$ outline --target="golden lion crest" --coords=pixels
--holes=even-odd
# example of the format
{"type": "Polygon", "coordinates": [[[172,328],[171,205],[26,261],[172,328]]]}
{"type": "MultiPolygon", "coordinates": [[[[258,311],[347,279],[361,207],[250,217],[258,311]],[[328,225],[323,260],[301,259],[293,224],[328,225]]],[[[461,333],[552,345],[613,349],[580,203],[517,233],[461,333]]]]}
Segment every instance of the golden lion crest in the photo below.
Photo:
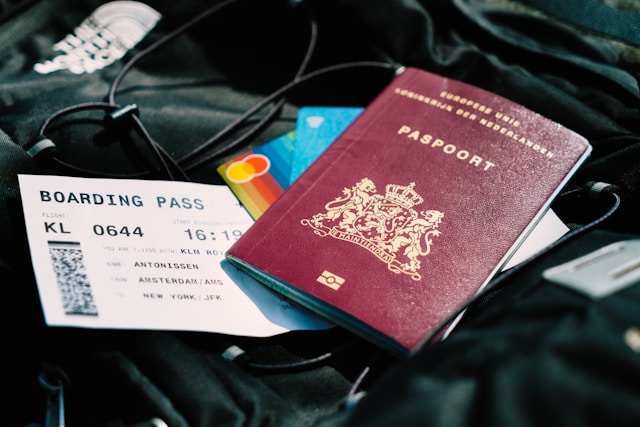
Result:
{"type": "Polygon", "coordinates": [[[417,211],[412,207],[422,204],[424,200],[414,189],[416,183],[411,183],[407,186],[392,184],[387,185],[385,196],[378,194],[374,182],[368,178],[364,178],[352,187],[343,189],[343,195],[325,204],[326,212],[316,214],[310,219],[302,219],[301,224],[312,227],[318,236],[329,236],[359,245],[387,264],[390,271],[407,274],[415,281],[421,280],[421,258],[426,256],[431,252],[432,238],[440,235],[438,227],[445,213],[435,210],[425,210],[417,211]]]}

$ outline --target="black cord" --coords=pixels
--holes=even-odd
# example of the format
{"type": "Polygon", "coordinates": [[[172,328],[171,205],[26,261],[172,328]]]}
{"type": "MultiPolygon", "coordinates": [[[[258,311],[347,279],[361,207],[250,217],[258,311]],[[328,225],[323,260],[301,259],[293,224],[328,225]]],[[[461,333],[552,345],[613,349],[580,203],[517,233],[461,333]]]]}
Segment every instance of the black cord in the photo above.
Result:
{"type": "MultiPolygon", "coordinates": [[[[47,118],[38,131],[38,140],[43,140],[46,136],[46,130],[55,122],[67,116],[80,112],[93,110],[106,111],[107,113],[116,111],[121,108],[119,105],[105,102],[87,102],[89,103],[76,104],[59,110],[47,118]]],[[[174,178],[169,165],[181,175],[182,179],[188,179],[186,174],[164,149],[150,135],[136,114],[129,115],[135,127],[135,128],[147,143],[154,153],[156,158],[161,162],[162,168],[170,178],[174,178]]],[[[145,173],[129,175],[119,175],[105,174],[75,166],[67,163],[54,155],[50,158],[59,165],[76,171],[89,176],[108,176],[114,178],[121,178],[142,177],[145,173]]]]}
{"type": "MultiPolygon", "coordinates": [[[[275,97],[272,95],[251,108],[212,137],[183,157],[178,161],[181,163],[188,162],[194,158],[200,153],[208,148],[235,130],[248,119],[263,108],[269,103],[281,97],[271,109],[255,126],[240,137],[225,146],[223,150],[219,150],[214,154],[208,156],[206,160],[198,162],[198,166],[208,160],[232,149],[254,135],[279,112],[286,101],[283,95],[287,92],[278,90],[275,97]]],[[[294,82],[299,79],[303,75],[307,68],[315,50],[318,35],[317,26],[317,22],[315,17],[308,8],[305,9],[310,23],[310,36],[306,52],[293,80],[294,82]]]]}
{"type": "Polygon", "coordinates": [[[149,133],[142,123],[137,115],[133,115],[132,118],[139,132],[143,135],[143,139],[148,142],[158,159],[161,163],[168,176],[172,180],[174,180],[174,176],[171,171],[167,162],[178,172],[184,181],[189,181],[188,175],[173,158],[166,151],[149,133]]]}
{"type": "Polygon", "coordinates": [[[65,107],[54,113],[43,122],[38,133],[38,140],[24,148],[34,157],[39,156],[44,151],[50,153],[50,159],[62,167],[89,176],[99,176],[113,178],[147,178],[161,172],[170,180],[178,179],[189,181],[188,172],[206,163],[223,156],[258,133],[280,113],[286,101],[285,95],[299,85],[326,74],[350,68],[367,67],[379,67],[389,69],[396,69],[393,65],[383,62],[351,62],[328,67],[305,74],[316,47],[318,34],[316,18],[308,7],[304,7],[310,24],[309,42],[303,58],[292,80],[263,99],[217,133],[177,161],[154,139],[137,114],[137,106],[132,104],[123,106],[116,103],[116,93],[126,75],[136,63],[214,13],[239,0],[228,0],[207,9],[139,52],[126,62],[111,82],[105,102],[91,102],[65,107]],[[86,169],[67,163],[55,155],[55,143],[46,137],[46,131],[54,122],[69,115],[88,110],[101,110],[118,117],[110,122],[128,120],[127,124],[134,129],[150,149],[159,166],[146,171],[124,174],[114,174],[86,169]],[[250,119],[270,103],[274,104],[254,125],[237,138],[216,148],[205,156],[199,156],[235,132],[250,119]],[[44,140],[48,143],[43,145],[38,143],[44,140]]]}
{"type": "Polygon", "coordinates": [[[571,230],[555,241],[515,266],[503,272],[487,284],[483,290],[475,294],[472,298],[441,321],[427,337],[413,350],[412,354],[436,343],[438,339],[443,337],[443,332],[454,324],[464,313],[483,301],[489,295],[507,284],[510,278],[516,275],[519,271],[573,239],[595,228],[608,219],[616,212],[621,203],[621,199],[617,192],[617,187],[609,184],[590,182],[583,188],[574,189],[560,195],[562,197],[574,194],[585,193],[592,197],[611,199],[611,205],[606,212],[591,222],[571,230]],[[603,184],[599,189],[598,184],[603,184]]]}
{"type": "Polygon", "coordinates": [[[130,69],[140,60],[163,45],[174,39],[198,23],[215,13],[240,0],[226,0],[207,9],[172,31],[167,34],[135,55],[125,64],[114,78],[110,86],[107,99],[111,104],[115,104],[115,94],[121,82],[130,69]]]}
{"type": "MultiPolygon", "coordinates": [[[[45,139],[45,131],[51,123],[61,117],[80,111],[96,109],[101,109],[108,112],[122,108],[115,101],[115,95],[118,87],[129,70],[140,60],[166,43],[172,40],[196,24],[214,13],[239,0],[228,0],[213,6],[196,16],[135,55],[127,62],[123,66],[113,80],[108,91],[107,102],[103,103],[98,102],[82,104],[61,109],[45,120],[41,127],[38,136],[45,139]]],[[[160,165],[160,169],[171,180],[176,179],[172,169],[179,173],[181,179],[188,180],[187,174],[179,165],[150,134],[135,113],[125,117],[132,117],[132,122],[145,143],[149,146],[154,156],[160,165]]],[[[97,172],[74,166],[61,160],[54,153],[50,158],[59,165],[90,176],[102,176],[114,178],[140,178],[158,171],[150,171],[143,173],[117,175],[97,172]]],[[[55,147],[55,143],[51,142],[46,148],[55,147]]],[[[41,152],[37,151],[33,154],[29,151],[34,156],[41,152]]],[[[32,148],[36,143],[27,148],[32,148]]]]}
{"type": "MultiPolygon", "coordinates": [[[[158,41],[136,55],[123,67],[113,81],[110,88],[108,98],[111,103],[115,103],[115,93],[121,81],[134,64],[164,44],[170,41],[207,17],[238,0],[230,0],[212,7],[163,37],[158,41]]],[[[180,170],[184,177],[187,173],[179,167],[177,163],[183,163],[193,158],[235,130],[253,115],[266,105],[265,102],[260,109],[252,109],[241,116],[177,162],[173,165],[180,170]]],[[[278,114],[286,102],[286,98],[280,98],[275,104],[254,126],[226,147],[223,152],[227,152],[256,134],[278,114]]],[[[295,75],[294,80],[301,76],[306,70],[313,55],[317,41],[317,21],[309,8],[305,8],[310,25],[310,33],[309,42],[303,59],[295,75]]],[[[214,157],[210,155],[207,159],[214,157]]],[[[271,98],[269,102],[275,100],[271,98]]]]}
{"type": "Polygon", "coordinates": [[[254,361],[242,348],[234,344],[223,342],[219,344],[216,352],[224,359],[235,363],[252,371],[261,371],[270,373],[288,371],[297,371],[302,369],[311,368],[323,363],[341,353],[351,345],[350,341],[342,344],[331,350],[316,356],[294,362],[282,363],[262,363],[254,361]]]}
{"type": "Polygon", "coordinates": [[[273,371],[283,371],[298,370],[302,368],[308,368],[324,362],[333,357],[341,350],[338,349],[333,351],[329,351],[318,356],[296,362],[273,364],[267,364],[249,361],[247,363],[247,367],[254,370],[273,371]]]}
{"type": "MultiPolygon", "coordinates": [[[[259,111],[275,99],[287,93],[295,88],[299,85],[307,82],[313,79],[333,72],[356,68],[381,68],[391,70],[395,70],[394,66],[388,63],[373,61],[361,61],[357,62],[351,62],[334,65],[319,69],[304,75],[286,84],[268,96],[264,98],[244,113],[238,120],[247,118],[259,111]]],[[[245,139],[241,136],[240,138],[227,144],[191,163],[186,169],[191,170],[201,165],[225,154],[236,146],[245,139]]],[[[209,141],[216,140],[225,135],[219,135],[229,133],[230,129],[227,127],[209,141]]],[[[181,160],[181,162],[191,157],[191,153],[181,160]]],[[[200,148],[196,150],[200,152],[200,148]]]]}
{"type": "Polygon", "coordinates": [[[362,370],[352,385],[347,395],[347,401],[355,399],[360,399],[355,397],[360,395],[359,391],[361,388],[364,381],[371,371],[373,367],[378,361],[380,358],[381,350],[377,348],[367,364],[362,370]]]}

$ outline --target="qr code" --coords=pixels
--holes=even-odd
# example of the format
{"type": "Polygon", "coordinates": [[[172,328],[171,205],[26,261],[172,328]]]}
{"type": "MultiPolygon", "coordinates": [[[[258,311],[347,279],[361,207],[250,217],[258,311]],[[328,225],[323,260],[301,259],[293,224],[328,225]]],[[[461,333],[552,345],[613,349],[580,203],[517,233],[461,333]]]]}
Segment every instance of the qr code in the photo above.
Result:
{"type": "Polygon", "coordinates": [[[49,241],[48,244],[53,268],[61,295],[63,308],[66,314],[81,315],[98,315],[97,309],[92,292],[91,285],[86,272],[82,250],[78,242],[61,242],[49,241]]]}

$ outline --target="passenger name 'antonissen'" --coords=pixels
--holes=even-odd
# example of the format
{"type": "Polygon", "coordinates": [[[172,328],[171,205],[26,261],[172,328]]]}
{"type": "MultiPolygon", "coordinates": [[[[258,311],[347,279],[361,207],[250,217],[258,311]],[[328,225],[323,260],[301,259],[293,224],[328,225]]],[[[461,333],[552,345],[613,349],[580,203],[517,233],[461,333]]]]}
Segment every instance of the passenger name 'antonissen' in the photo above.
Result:
{"type": "Polygon", "coordinates": [[[196,264],[189,263],[167,262],[150,262],[136,261],[134,263],[134,267],[139,268],[169,269],[192,270],[198,270],[200,265],[196,264]]]}

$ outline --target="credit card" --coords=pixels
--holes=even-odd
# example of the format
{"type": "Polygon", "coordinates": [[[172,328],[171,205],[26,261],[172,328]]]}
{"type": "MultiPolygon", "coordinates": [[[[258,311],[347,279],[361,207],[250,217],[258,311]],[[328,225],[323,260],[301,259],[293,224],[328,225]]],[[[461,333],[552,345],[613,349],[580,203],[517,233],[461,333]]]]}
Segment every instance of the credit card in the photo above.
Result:
{"type": "Polygon", "coordinates": [[[303,171],[307,169],[318,157],[352,122],[364,109],[360,107],[327,107],[305,106],[298,110],[296,125],[296,140],[292,160],[289,183],[295,181],[303,171]]]}
{"type": "Polygon", "coordinates": [[[253,218],[257,219],[282,194],[289,184],[291,162],[295,144],[295,131],[290,131],[249,152],[243,154],[219,166],[217,170],[226,183],[253,218]]]}
{"type": "Polygon", "coordinates": [[[258,219],[266,210],[285,190],[346,128],[364,109],[357,107],[301,107],[298,113],[295,130],[282,135],[251,151],[242,154],[219,166],[217,170],[226,183],[253,218],[258,219]]]}

